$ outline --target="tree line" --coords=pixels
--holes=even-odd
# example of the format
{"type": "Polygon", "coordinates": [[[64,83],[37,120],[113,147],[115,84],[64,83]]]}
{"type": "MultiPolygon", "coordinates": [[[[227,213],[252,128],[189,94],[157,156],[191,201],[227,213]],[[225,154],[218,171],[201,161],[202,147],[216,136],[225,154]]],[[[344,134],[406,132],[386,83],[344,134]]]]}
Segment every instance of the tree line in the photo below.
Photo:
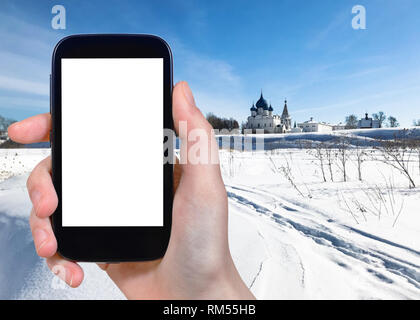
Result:
{"type": "Polygon", "coordinates": [[[6,132],[8,127],[13,123],[17,121],[16,120],[4,117],[0,115],[0,133],[5,132],[6,132]]]}
{"type": "MultiPolygon", "coordinates": [[[[385,126],[388,127],[397,127],[400,125],[396,117],[390,115],[387,117],[385,113],[382,111],[380,111],[371,115],[373,119],[378,121],[379,123],[379,127],[381,128],[385,126]]],[[[345,123],[346,129],[356,129],[358,126],[358,121],[359,121],[357,116],[353,114],[345,117],[345,123]]],[[[419,126],[420,124],[420,120],[418,120],[419,126]]]]}
{"type": "MultiPolygon", "coordinates": [[[[213,128],[219,130],[226,129],[230,131],[236,129],[240,128],[238,121],[231,117],[227,118],[220,117],[212,113],[207,113],[206,118],[213,128]]],[[[400,126],[400,124],[396,117],[391,115],[387,116],[383,111],[379,111],[379,112],[372,114],[372,119],[379,121],[379,128],[387,127],[394,128],[400,126]]],[[[351,114],[345,117],[345,129],[357,129],[359,120],[358,116],[354,114],[351,114]]],[[[418,120],[413,120],[413,126],[420,126],[420,119],[416,119],[418,120]]],[[[242,128],[246,128],[246,123],[242,123],[242,128]]]]}
{"type": "Polygon", "coordinates": [[[239,125],[238,121],[231,117],[232,118],[227,118],[219,117],[212,113],[208,113],[206,116],[207,121],[211,124],[213,128],[219,130],[226,129],[230,131],[234,129],[238,129],[239,125]]]}

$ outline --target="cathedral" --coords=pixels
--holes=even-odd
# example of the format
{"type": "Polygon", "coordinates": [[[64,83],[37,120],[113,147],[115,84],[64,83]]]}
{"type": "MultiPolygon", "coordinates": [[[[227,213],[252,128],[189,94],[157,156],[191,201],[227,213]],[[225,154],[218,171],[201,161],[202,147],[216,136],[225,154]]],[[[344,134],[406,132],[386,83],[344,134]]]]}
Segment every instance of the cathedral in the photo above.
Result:
{"type": "Polygon", "coordinates": [[[291,123],[291,118],[288,112],[287,101],[286,99],[282,114],[281,116],[273,114],[273,107],[267,103],[263,96],[262,91],[260,98],[255,105],[253,104],[250,110],[252,114],[248,118],[246,129],[257,130],[264,130],[265,133],[283,133],[290,132],[292,128],[291,123]]]}

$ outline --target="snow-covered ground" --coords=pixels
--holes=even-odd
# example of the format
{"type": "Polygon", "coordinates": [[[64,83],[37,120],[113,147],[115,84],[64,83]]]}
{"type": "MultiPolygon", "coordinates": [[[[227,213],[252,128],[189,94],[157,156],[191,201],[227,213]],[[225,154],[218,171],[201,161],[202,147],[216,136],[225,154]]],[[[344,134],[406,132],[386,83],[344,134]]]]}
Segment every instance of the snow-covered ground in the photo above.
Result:
{"type": "Polygon", "coordinates": [[[86,280],[78,289],[72,289],[65,286],[61,281],[56,279],[49,270],[42,259],[37,256],[34,248],[28,222],[31,205],[26,189],[26,181],[31,170],[38,162],[50,154],[50,149],[0,149],[0,299],[124,299],[123,295],[108,278],[105,273],[94,264],[82,264],[85,272],[86,280]]]}
{"type": "MultiPolygon", "coordinates": [[[[342,182],[342,173],[335,164],[332,169],[335,182],[324,182],[316,159],[306,150],[289,149],[264,152],[221,152],[223,175],[230,201],[230,240],[235,261],[242,276],[258,298],[275,299],[420,299],[420,189],[409,189],[406,179],[386,164],[367,160],[362,165],[362,182],[358,181],[358,174],[354,161],[348,162],[348,182],[342,182]],[[290,167],[290,174],[298,190],[294,188],[280,168],[290,167]],[[378,189],[384,200],[379,201],[378,189]],[[358,209],[363,206],[365,213],[358,209]]],[[[419,184],[420,176],[413,162],[412,168],[419,184]]]]}
{"type": "MultiPolygon", "coordinates": [[[[324,183],[318,162],[313,153],[305,149],[280,149],[275,151],[245,152],[220,151],[222,171],[229,198],[230,222],[229,226],[231,251],[240,273],[247,284],[258,298],[277,299],[420,299],[420,188],[409,189],[405,177],[385,163],[372,160],[373,156],[366,157],[362,165],[362,182],[358,181],[358,174],[353,153],[347,167],[349,181],[343,182],[342,172],[336,162],[332,167],[334,182],[330,181],[329,169],[325,168],[328,182],[324,183]]],[[[79,289],[71,289],[60,285],[35,253],[27,220],[31,208],[25,187],[27,176],[34,165],[49,153],[48,149],[0,150],[0,298],[13,299],[59,299],[74,298],[78,299],[123,298],[122,294],[95,264],[83,264],[86,274],[86,280],[79,289]]],[[[410,169],[419,187],[420,181],[417,163],[413,160],[410,169]]]]}

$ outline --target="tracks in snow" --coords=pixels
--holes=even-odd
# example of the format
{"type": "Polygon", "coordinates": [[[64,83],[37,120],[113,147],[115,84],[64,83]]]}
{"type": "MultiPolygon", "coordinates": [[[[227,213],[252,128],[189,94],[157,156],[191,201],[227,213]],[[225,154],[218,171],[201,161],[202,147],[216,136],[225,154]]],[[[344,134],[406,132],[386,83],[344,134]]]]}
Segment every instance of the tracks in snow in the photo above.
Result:
{"type": "MultiPolygon", "coordinates": [[[[331,220],[328,215],[317,209],[312,208],[308,205],[299,203],[270,194],[263,190],[241,186],[226,185],[229,199],[241,206],[245,207],[275,223],[280,230],[287,232],[291,228],[297,231],[303,236],[312,240],[319,245],[335,251],[356,260],[364,266],[365,270],[378,279],[386,283],[393,283],[394,281],[389,273],[402,278],[409,282],[416,290],[420,290],[420,252],[416,250],[345,225],[337,223],[331,220]],[[394,255],[395,250],[403,250],[407,254],[411,256],[410,261],[404,260],[394,255]],[[377,245],[384,246],[392,246],[394,254],[390,254],[377,249],[377,245]],[[355,241],[345,236],[350,232],[365,239],[365,241],[355,241]]],[[[251,288],[264,268],[265,261],[261,261],[259,270],[251,284],[251,288]]],[[[304,275],[304,268],[301,261],[300,264],[304,275]]],[[[303,276],[302,283],[305,281],[303,276]]]]}

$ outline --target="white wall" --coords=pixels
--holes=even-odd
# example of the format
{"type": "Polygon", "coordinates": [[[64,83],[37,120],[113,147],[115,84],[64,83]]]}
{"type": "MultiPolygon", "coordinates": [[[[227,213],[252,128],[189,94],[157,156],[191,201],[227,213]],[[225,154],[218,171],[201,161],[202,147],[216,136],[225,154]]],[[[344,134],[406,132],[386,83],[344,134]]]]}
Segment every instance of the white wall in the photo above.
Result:
{"type": "Polygon", "coordinates": [[[311,122],[307,122],[309,123],[302,123],[298,124],[298,127],[303,129],[303,132],[331,132],[332,130],[332,126],[321,123],[311,122]]]}

